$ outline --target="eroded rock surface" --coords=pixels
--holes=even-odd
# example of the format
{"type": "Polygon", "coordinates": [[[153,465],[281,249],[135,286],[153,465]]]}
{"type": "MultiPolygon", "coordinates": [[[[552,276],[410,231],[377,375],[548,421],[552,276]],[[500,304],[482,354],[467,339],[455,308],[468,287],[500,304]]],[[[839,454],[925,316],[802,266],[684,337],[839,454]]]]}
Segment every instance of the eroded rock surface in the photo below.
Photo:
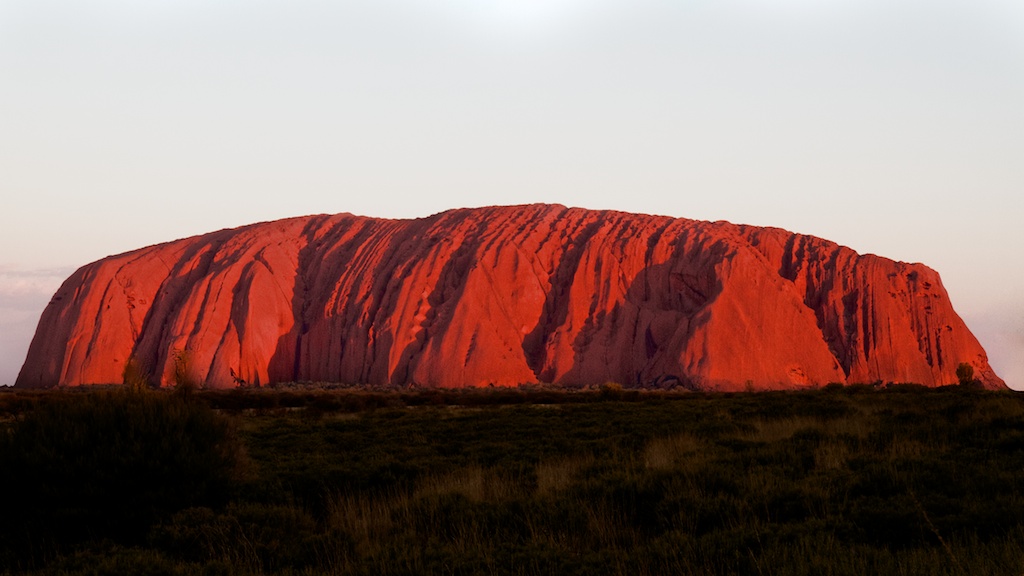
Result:
{"type": "Polygon", "coordinates": [[[775,229],[549,205],[457,209],[417,220],[385,220],[343,214],[302,217],[225,230],[108,257],[79,269],[58,290],[43,315],[16,385],[30,387],[121,382],[129,358],[164,386],[174,382],[175,353],[185,350],[193,377],[215,387],[290,381],[320,381],[379,385],[480,386],[544,382],[576,387],[612,381],[630,385],[679,386],[724,390],[794,388],[832,383],[911,382],[932,386],[955,383],[957,365],[968,361],[985,387],[1005,387],[989,366],[984,350],[954,311],[937,273],[925,266],[859,254],[828,241],[775,229]]]}

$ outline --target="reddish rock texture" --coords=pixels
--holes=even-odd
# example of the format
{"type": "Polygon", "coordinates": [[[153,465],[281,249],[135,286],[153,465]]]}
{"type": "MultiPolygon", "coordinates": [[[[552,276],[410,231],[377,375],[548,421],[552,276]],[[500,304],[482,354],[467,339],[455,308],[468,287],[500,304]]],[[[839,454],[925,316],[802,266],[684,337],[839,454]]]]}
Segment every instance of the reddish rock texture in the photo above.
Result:
{"type": "Polygon", "coordinates": [[[175,351],[188,349],[193,376],[215,387],[293,381],[456,387],[545,382],[574,387],[613,381],[629,385],[684,386],[719,390],[794,388],[830,383],[913,382],[933,386],[955,383],[958,363],[969,362],[985,387],[1005,387],[990,367],[983,349],[952,308],[936,272],[924,266],[864,256],[825,240],[774,229],[545,205],[452,210],[425,219],[395,221],[348,215],[314,216],[257,224],[167,243],[108,258],[81,268],[64,283],[44,312],[16,385],[27,387],[121,382],[125,363],[132,357],[163,386],[173,382],[175,351]]]}

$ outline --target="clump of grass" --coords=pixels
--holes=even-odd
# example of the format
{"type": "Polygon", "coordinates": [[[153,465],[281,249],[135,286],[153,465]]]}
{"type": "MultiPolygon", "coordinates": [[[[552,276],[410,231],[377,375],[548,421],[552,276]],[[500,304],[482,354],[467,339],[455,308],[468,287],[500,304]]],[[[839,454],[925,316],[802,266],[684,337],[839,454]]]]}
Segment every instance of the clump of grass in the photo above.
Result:
{"type": "Polygon", "coordinates": [[[516,483],[493,470],[486,470],[479,466],[470,466],[443,475],[424,478],[419,482],[414,497],[418,498],[431,497],[443,497],[457,495],[475,503],[505,501],[519,494],[520,490],[516,483]]]}
{"type": "Polygon", "coordinates": [[[656,470],[671,470],[692,464],[703,459],[701,452],[704,444],[700,439],[689,433],[684,433],[665,438],[657,438],[648,443],[644,450],[643,461],[646,468],[656,470]]]}
{"type": "Polygon", "coordinates": [[[591,455],[584,456],[572,456],[543,461],[536,465],[537,491],[538,496],[556,496],[570,488],[579,478],[582,473],[595,462],[595,457],[591,455]]]}

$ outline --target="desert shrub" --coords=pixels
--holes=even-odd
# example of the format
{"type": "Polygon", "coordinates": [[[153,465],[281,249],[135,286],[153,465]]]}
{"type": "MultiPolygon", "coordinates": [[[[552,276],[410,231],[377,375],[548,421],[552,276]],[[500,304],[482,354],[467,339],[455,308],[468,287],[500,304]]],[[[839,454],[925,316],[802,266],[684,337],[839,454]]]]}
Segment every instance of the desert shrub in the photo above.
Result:
{"type": "Polygon", "coordinates": [[[151,387],[148,373],[141,361],[133,355],[126,362],[122,373],[124,386],[130,390],[136,392],[143,391],[151,387]]]}
{"type": "Polygon", "coordinates": [[[12,561],[25,562],[80,541],[108,538],[131,543],[154,521],[177,510],[193,505],[218,505],[226,501],[230,487],[239,470],[240,450],[228,421],[201,404],[188,402],[176,395],[117,391],[85,394],[67,393],[54,395],[15,422],[0,441],[0,493],[18,496],[7,500],[0,522],[0,554],[6,553],[12,561]]]}
{"type": "Polygon", "coordinates": [[[173,378],[174,376],[175,391],[181,396],[187,399],[197,390],[200,388],[201,381],[196,374],[192,350],[187,349],[177,349],[173,351],[174,366],[173,378]]]}
{"type": "Polygon", "coordinates": [[[616,382],[606,382],[599,387],[599,388],[602,399],[613,400],[620,399],[623,393],[623,386],[616,382]]]}
{"type": "Polygon", "coordinates": [[[42,575],[49,574],[64,576],[68,575],[85,576],[105,576],[130,574],[134,576],[188,576],[197,572],[157,551],[132,547],[128,548],[112,545],[96,549],[82,550],[61,559],[36,574],[42,575]]]}
{"type": "Polygon", "coordinates": [[[199,563],[213,559],[254,574],[275,573],[291,568],[304,568],[317,560],[322,537],[312,516],[296,506],[247,503],[230,505],[219,511],[201,507],[182,510],[152,530],[149,538],[150,544],[168,552],[177,558],[199,563]]]}
{"type": "Polygon", "coordinates": [[[974,376],[974,368],[968,363],[964,362],[959,364],[956,370],[956,374],[960,385],[967,385],[973,382],[974,376]]]}

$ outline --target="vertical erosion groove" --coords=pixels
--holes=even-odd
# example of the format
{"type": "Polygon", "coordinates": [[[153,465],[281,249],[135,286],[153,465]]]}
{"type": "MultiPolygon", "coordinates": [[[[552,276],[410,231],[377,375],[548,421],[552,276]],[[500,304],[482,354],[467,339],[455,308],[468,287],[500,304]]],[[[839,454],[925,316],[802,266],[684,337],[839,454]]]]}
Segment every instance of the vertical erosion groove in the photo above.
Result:
{"type": "Polygon", "coordinates": [[[564,238],[565,248],[550,282],[551,287],[545,299],[537,326],[523,338],[523,349],[528,364],[540,382],[550,382],[552,374],[546,370],[549,339],[559,327],[563,325],[568,315],[572,284],[588,241],[603,225],[604,212],[599,212],[589,224],[579,217],[573,224],[573,231],[564,238]]]}

